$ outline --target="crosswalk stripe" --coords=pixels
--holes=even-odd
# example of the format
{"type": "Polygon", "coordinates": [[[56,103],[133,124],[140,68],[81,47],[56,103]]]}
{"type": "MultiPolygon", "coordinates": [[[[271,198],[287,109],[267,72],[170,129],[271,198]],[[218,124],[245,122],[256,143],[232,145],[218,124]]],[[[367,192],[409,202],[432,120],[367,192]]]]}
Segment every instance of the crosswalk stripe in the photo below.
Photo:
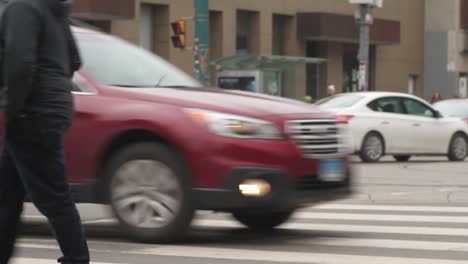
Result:
{"type": "Polygon", "coordinates": [[[380,205],[372,205],[350,204],[335,204],[331,203],[329,204],[320,204],[310,208],[313,209],[321,209],[344,210],[363,210],[368,211],[366,210],[375,211],[398,211],[421,212],[444,212],[451,213],[449,212],[456,213],[468,213],[468,207],[459,207],[437,206],[414,206],[380,205]]]}
{"type": "MultiPolygon", "coordinates": [[[[21,258],[13,258],[10,262],[10,264],[48,264],[57,263],[56,260],[50,259],[46,259],[28,258],[23,258],[19,257],[21,258]]],[[[92,262],[89,264],[110,264],[112,263],[96,262],[92,262]]]]}
{"type": "MultiPolygon", "coordinates": [[[[426,227],[395,226],[384,226],[362,225],[331,224],[302,223],[287,223],[280,227],[288,229],[292,229],[320,231],[354,232],[363,233],[377,233],[400,234],[434,235],[449,236],[467,236],[468,240],[468,229],[454,228],[426,227]]],[[[243,226],[237,223],[225,220],[217,220],[199,219],[193,222],[198,226],[209,227],[240,227],[243,226]]]]}
{"type": "MultiPolygon", "coordinates": [[[[337,231],[348,232],[371,233],[405,234],[420,235],[432,235],[455,236],[468,236],[468,229],[456,228],[434,227],[407,226],[381,225],[363,225],[341,224],[304,223],[294,222],[294,217],[291,221],[281,226],[280,228],[318,231],[337,231]]],[[[423,220],[416,220],[417,218],[402,217],[401,219],[394,218],[376,217],[376,219],[372,219],[367,217],[359,218],[359,216],[353,216],[349,217],[345,216],[321,215],[314,216],[314,215],[307,216],[304,218],[313,219],[333,219],[354,220],[387,221],[393,221],[404,224],[405,222],[418,221],[424,223],[430,222],[439,223],[438,221],[432,221],[432,218],[426,217],[429,219],[423,220]]],[[[220,219],[199,218],[194,220],[193,225],[195,227],[242,227],[241,224],[230,220],[220,219]]],[[[84,221],[85,224],[99,224],[105,226],[116,226],[118,222],[114,219],[99,219],[101,220],[88,221],[84,221]]],[[[447,223],[463,223],[459,219],[455,219],[452,221],[447,221],[447,223]]],[[[299,219],[301,218],[299,214],[299,219]]]]}
{"type": "Polygon", "coordinates": [[[300,240],[292,244],[304,244],[314,246],[329,246],[352,247],[382,248],[389,249],[416,250],[433,251],[447,251],[468,252],[468,243],[444,242],[419,241],[409,240],[383,239],[360,238],[315,238],[304,241],[300,241],[300,240]]]}
{"type": "MultiPolygon", "coordinates": [[[[281,251],[242,249],[219,247],[159,245],[155,247],[126,251],[117,249],[129,247],[110,247],[103,250],[90,248],[93,252],[144,255],[185,257],[234,260],[294,263],[346,264],[350,263],[369,264],[367,263],[394,264],[406,263],[413,264],[468,264],[468,260],[456,260],[468,252],[468,228],[452,228],[449,224],[468,224],[468,208],[464,207],[426,206],[370,205],[364,204],[323,204],[296,212],[290,221],[280,227],[286,229],[333,232],[360,233],[373,234],[372,238],[360,237],[328,237],[322,233],[321,237],[300,238],[286,242],[293,249],[289,251],[281,251]],[[324,253],[304,252],[295,251],[293,246],[308,247],[326,247],[324,253]],[[437,241],[424,241],[419,238],[400,239],[400,235],[428,235],[437,236],[437,241]],[[396,254],[397,250],[416,251],[411,257],[406,257],[396,254]],[[440,223],[442,227],[424,227],[425,223],[440,223]],[[313,220],[344,220],[338,223],[313,220]],[[347,248],[343,254],[336,253],[341,248],[347,248]],[[441,259],[424,259],[434,255],[441,259]],[[398,234],[393,236],[379,237],[379,235],[398,234]],[[355,221],[369,221],[365,225],[355,221]],[[440,214],[431,216],[431,212],[440,214]],[[460,241],[458,242],[442,242],[445,241],[460,241]],[[439,256],[439,252],[446,253],[439,256]],[[452,213],[452,216],[443,215],[452,213]]],[[[219,217],[210,218],[210,214],[199,214],[201,217],[194,220],[193,227],[208,227],[235,228],[244,226],[230,218],[224,218],[230,214],[223,214],[219,217]]],[[[16,243],[19,248],[60,250],[54,241],[41,241],[29,240],[16,243]]],[[[55,263],[55,260],[24,258],[17,258],[11,264],[38,264],[55,263]]],[[[107,225],[116,225],[116,220],[111,218],[83,221],[88,224],[107,225]]],[[[34,217],[23,216],[27,219],[38,221],[40,217],[34,217]]],[[[95,264],[107,264],[105,263],[95,262],[95,264]]]]}
{"type": "MultiPolygon", "coordinates": [[[[115,252],[113,253],[143,255],[169,256],[228,259],[259,261],[282,262],[313,263],[358,263],[362,264],[369,263],[412,263],[416,264],[423,263],[441,263],[440,260],[413,258],[365,256],[359,255],[325,254],[317,253],[272,251],[264,250],[235,249],[227,248],[200,247],[186,246],[174,246],[158,245],[158,247],[148,248],[138,250],[115,252]]],[[[367,239],[330,239],[315,240],[311,245],[349,246],[377,247],[422,250],[435,250],[439,251],[452,250],[462,252],[468,252],[468,244],[460,243],[447,243],[389,240],[367,239]]],[[[52,263],[51,260],[18,258],[11,264],[39,264],[52,263]]],[[[58,247],[49,245],[29,243],[19,243],[17,246],[21,248],[31,248],[58,249],[58,247]]],[[[452,261],[444,260],[443,264],[468,264],[468,261],[452,261]]],[[[93,262],[96,264],[105,264],[100,262],[93,262]]],[[[110,254],[111,251],[104,251],[110,254]]],[[[91,250],[97,252],[101,250],[91,250]]]]}
{"type": "Polygon", "coordinates": [[[260,261],[292,263],[309,263],[332,264],[347,264],[351,263],[368,264],[372,263],[387,264],[438,264],[442,263],[447,264],[468,264],[468,260],[447,260],[435,259],[413,258],[389,257],[340,254],[314,253],[283,251],[253,250],[241,249],[201,247],[177,246],[161,247],[149,248],[141,250],[128,251],[124,253],[137,254],[142,254],[164,256],[173,256],[199,258],[224,259],[237,260],[260,261]]]}
{"type": "Polygon", "coordinates": [[[443,216],[421,215],[406,215],[378,214],[362,214],[340,213],[331,213],[309,212],[299,212],[293,215],[294,218],[303,219],[328,219],[351,220],[360,220],[383,221],[410,222],[428,222],[451,223],[466,223],[468,226],[468,216],[443,216]]]}
{"type": "MultiPolygon", "coordinates": [[[[352,247],[362,247],[375,248],[394,249],[416,250],[433,251],[447,251],[468,252],[468,243],[446,242],[419,241],[411,240],[383,239],[361,238],[340,238],[322,237],[320,238],[316,238],[300,239],[290,242],[291,244],[295,244],[315,246],[329,246],[352,247]]],[[[49,240],[32,240],[28,241],[19,242],[15,245],[19,248],[42,249],[48,249],[59,250],[58,245],[48,243],[55,243],[55,241],[49,240]]],[[[95,251],[92,248],[91,251],[95,251]]]]}

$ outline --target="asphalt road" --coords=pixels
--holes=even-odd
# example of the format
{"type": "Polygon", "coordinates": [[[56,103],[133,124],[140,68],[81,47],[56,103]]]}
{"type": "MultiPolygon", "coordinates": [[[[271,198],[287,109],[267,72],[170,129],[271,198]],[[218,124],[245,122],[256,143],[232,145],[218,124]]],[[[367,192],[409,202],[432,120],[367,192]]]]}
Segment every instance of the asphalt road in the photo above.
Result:
{"type": "MultiPolygon", "coordinates": [[[[200,213],[185,244],[169,245],[138,244],[125,240],[114,225],[106,208],[89,205],[79,206],[85,222],[94,263],[109,263],[152,264],[156,263],[191,264],[223,264],[234,263],[253,264],[276,263],[328,263],[365,264],[370,263],[455,264],[468,263],[468,163],[449,163],[445,159],[429,158],[420,158],[407,163],[396,163],[389,159],[377,164],[364,164],[357,162],[354,167],[355,173],[356,194],[350,199],[320,205],[302,210],[296,214],[292,220],[271,234],[253,234],[225,214],[200,213]]],[[[37,264],[54,263],[59,251],[42,219],[29,206],[25,216],[27,229],[17,244],[18,249],[15,264],[37,264]]]]}

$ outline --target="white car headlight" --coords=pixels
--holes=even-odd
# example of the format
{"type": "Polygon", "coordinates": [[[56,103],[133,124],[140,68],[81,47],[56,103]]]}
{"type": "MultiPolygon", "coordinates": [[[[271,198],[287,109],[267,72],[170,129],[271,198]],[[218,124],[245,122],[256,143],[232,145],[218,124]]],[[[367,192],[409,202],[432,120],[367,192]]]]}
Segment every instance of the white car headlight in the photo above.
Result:
{"type": "Polygon", "coordinates": [[[280,131],[273,123],[258,119],[235,115],[199,109],[185,109],[185,110],[193,120],[207,127],[209,130],[218,135],[229,137],[255,139],[281,139],[282,137],[280,131]]]}

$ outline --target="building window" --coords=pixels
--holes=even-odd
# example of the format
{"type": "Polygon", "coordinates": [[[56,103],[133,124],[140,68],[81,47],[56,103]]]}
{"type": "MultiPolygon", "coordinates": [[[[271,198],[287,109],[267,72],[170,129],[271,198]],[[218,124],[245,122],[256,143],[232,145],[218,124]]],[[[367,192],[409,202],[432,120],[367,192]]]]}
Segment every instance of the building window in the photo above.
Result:
{"type": "Polygon", "coordinates": [[[348,92],[354,92],[358,91],[359,80],[358,79],[359,67],[359,63],[357,58],[359,46],[354,44],[344,44],[343,49],[343,92],[347,93],[348,92]]]}
{"type": "Polygon", "coordinates": [[[155,11],[153,6],[148,4],[144,4],[141,6],[140,13],[140,45],[144,48],[148,50],[153,51],[155,46],[154,42],[155,30],[155,11]]]}
{"type": "Polygon", "coordinates": [[[237,23],[236,46],[236,55],[243,55],[255,53],[259,52],[259,13],[251,11],[237,11],[237,23]]]}
{"type": "MultiPolygon", "coordinates": [[[[211,60],[215,60],[221,58],[223,55],[223,13],[220,11],[210,11],[209,19],[210,23],[210,48],[209,55],[211,60]]],[[[213,85],[217,85],[216,84],[217,73],[215,65],[211,69],[211,81],[213,85]]]]}
{"type": "Polygon", "coordinates": [[[288,40],[288,30],[294,30],[290,27],[293,26],[293,17],[285,15],[273,15],[272,45],[273,49],[272,51],[273,55],[286,55],[286,43],[288,40]]]}
{"type": "Polygon", "coordinates": [[[142,4],[140,11],[140,17],[139,34],[140,46],[146,49],[159,55],[164,58],[168,58],[169,54],[170,40],[170,36],[169,7],[165,5],[142,4]]]}
{"type": "Polygon", "coordinates": [[[210,11],[210,15],[209,19],[210,23],[210,58],[212,59],[216,59],[222,57],[223,39],[223,13],[220,11],[210,11]]]}
{"type": "Polygon", "coordinates": [[[468,0],[460,0],[460,7],[459,11],[460,15],[460,28],[466,30],[468,30],[468,0]]]}
{"type": "MultiPolygon", "coordinates": [[[[314,64],[306,64],[306,95],[312,97],[313,100],[317,100],[320,96],[320,90],[319,92],[320,82],[319,76],[320,69],[320,65],[314,64]]],[[[311,41],[306,41],[306,56],[316,58],[322,55],[320,44],[319,42],[311,41]]]]}

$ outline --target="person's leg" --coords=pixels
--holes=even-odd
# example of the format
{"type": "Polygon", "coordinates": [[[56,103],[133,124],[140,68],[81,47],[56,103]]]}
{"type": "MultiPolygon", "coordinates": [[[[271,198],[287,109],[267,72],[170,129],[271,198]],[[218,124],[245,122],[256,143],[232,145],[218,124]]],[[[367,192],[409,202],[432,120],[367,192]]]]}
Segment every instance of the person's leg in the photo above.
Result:
{"type": "Polygon", "coordinates": [[[60,259],[63,263],[89,263],[89,252],[84,232],[79,214],[72,198],[69,185],[67,181],[63,149],[63,138],[69,123],[65,118],[49,117],[28,117],[18,121],[22,129],[22,133],[17,134],[11,144],[13,157],[16,162],[20,175],[26,190],[35,206],[47,217],[54,231],[64,257],[60,259]]]}
{"type": "Polygon", "coordinates": [[[0,162],[0,241],[0,263],[6,264],[13,254],[15,240],[19,229],[21,213],[23,209],[23,203],[25,195],[25,192],[14,163],[8,151],[8,146],[7,139],[5,136],[0,162]]]}

